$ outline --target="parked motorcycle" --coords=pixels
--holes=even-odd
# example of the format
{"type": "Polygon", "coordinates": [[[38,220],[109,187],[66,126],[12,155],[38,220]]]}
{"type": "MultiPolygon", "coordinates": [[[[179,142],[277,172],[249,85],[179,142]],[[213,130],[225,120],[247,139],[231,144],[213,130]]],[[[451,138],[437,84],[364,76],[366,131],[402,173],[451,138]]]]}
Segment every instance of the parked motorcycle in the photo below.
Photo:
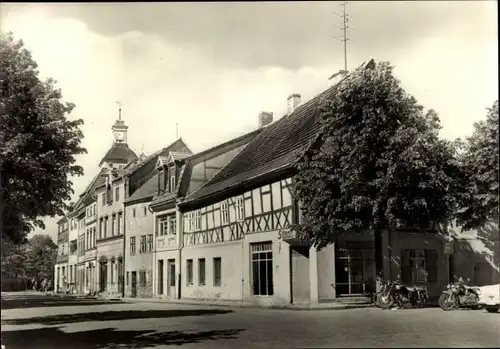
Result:
{"type": "Polygon", "coordinates": [[[439,299],[439,305],[443,310],[447,311],[451,310],[455,308],[466,307],[474,309],[478,309],[482,306],[479,305],[479,297],[480,291],[479,287],[468,286],[462,278],[458,278],[460,279],[455,279],[455,281],[447,285],[443,291],[439,299]]]}
{"type": "Polygon", "coordinates": [[[397,281],[390,281],[381,283],[381,289],[375,296],[376,306],[385,309],[391,308],[395,304],[400,308],[419,308],[424,307],[427,303],[429,298],[428,291],[426,286],[406,286],[397,281]]]}

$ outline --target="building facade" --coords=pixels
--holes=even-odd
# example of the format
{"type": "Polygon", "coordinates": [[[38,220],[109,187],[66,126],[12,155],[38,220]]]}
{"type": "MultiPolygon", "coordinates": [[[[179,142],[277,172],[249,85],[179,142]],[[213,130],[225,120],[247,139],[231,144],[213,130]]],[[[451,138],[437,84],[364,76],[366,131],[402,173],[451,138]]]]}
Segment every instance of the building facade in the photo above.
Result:
{"type": "Polygon", "coordinates": [[[262,131],[261,128],[199,153],[186,157],[185,155],[172,153],[165,157],[160,157],[156,165],[157,171],[157,195],[150,205],[155,217],[154,257],[153,276],[154,297],[175,299],[183,296],[182,289],[182,250],[184,246],[181,213],[178,209],[177,204],[183,198],[198,189],[219,171],[242,149],[262,131]]]}
{"type": "Polygon", "coordinates": [[[53,286],[55,292],[66,292],[68,286],[67,283],[67,274],[69,254],[69,225],[68,220],[65,216],[57,222],[58,226],[58,233],[57,240],[58,250],[54,273],[54,282],[53,286]]]}
{"type": "Polygon", "coordinates": [[[68,268],[68,291],[71,295],[77,293],[76,283],[77,277],[78,253],[78,220],[72,212],[68,214],[69,226],[69,245],[68,268]]]}
{"type": "Polygon", "coordinates": [[[125,201],[124,206],[126,220],[125,225],[125,268],[126,272],[125,283],[125,297],[153,297],[153,278],[154,248],[153,240],[155,223],[153,211],[148,207],[154,196],[158,195],[158,179],[156,173],[156,166],[158,159],[172,153],[182,157],[188,156],[192,153],[183,140],[179,139],[167,147],[162,149],[146,158],[128,171],[126,177],[128,182],[129,194],[125,201]]]}

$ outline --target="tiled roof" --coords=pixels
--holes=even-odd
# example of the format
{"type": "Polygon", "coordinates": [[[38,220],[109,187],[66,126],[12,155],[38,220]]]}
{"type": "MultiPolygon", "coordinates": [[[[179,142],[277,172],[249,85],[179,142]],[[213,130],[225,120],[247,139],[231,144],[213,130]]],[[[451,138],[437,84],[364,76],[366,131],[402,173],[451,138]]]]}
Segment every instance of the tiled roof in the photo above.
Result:
{"type": "MultiPolygon", "coordinates": [[[[126,172],[127,175],[129,175],[136,171],[140,168],[146,163],[150,161],[157,161],[154,159],[164,158],[166,163],[167,161],[168,157],[159,155],[173,148],[175,149],[179,146],[186,148],[188,152],[170,151],[170,153],[176,153],[179,157],[183,156],[186,158],[192,155],[191,151],[183,141],[180,137],[178,140],[166,147],[161,149],[153,154],[147,158],[142,162],[138,164],[126,172]]],[[[157,194],[158,189],[157,176],[153,176],[148,180],[133,193],[123,202],[128,203],[135,201],[151,198],[157,194]]]]}
{"type": "MultiPolygon", "coordinates": [[[[184,203],[194,203],[208,198],[212,195],[236,188],[241,185],[270,174],[277,171],[292,168],[302,153],[317,139],[320,129],[320,108],[323,101],[330,99],[335,95],[339,84],[337,83],[299,107],[289,115],[283,117],[274,123],[268,126],[238,154],[220,171],[204,185],[187,197],[184,203]]],[[[360,67],[373,66],[374,60],[369,60],[360,67]]]]}
{"type": "Polygon", "coordinates": [[[192,173],[192,167],[200,162],[200,161],[209,160],[232,150],[239,146],[243,146],[256,137],[263,129],[258,129],[235,138],[198,153],[192,155],[185,159],[185,161],[181,168],[178,180],[175,193],[165,193],[153,199],[153,204],[158,205],[162,203],[167,202],[177,197],[181,197],[185,196],[188,189],[192,173]]]}
{"type": "Polygon", "coordinates": [[[102,168],[96,176],[94,177],[85,190],[81,195],[80,193],[80,198],[75,205],[73,211],[71,212],[76,212],[82,208],[83,208],[85,202],[87,198],[93,194],[96,188],[105,183],[105,177],[104,175],[106,171],[106,169],[102,168]]]}
{"type": "Polygon", "coordinates": [[[127,168],[127,170],[126,174],[128,175],[133,173],[139,169],[148,162],[153,159],[157,159],[158,156],[162,153],[170,148],[174,147],[181,144],[186,148],[192,153],[188,146],[185,143],[182,139],[183,138],[180,138],[173,143],[165,147],[160,149],[147,157],[141,161],[137,161],[134,165],[129,168],[127,168]]]}
{"type": "Polygon", "coordinates": [[[151,198],[157,194],[158,190],[158,180],[157,176],[153,176],[145,183],[139,188],[129,197],[124,201],[127,204],[135,201],[142,200],[147,198],[151,198]]]}
{"type": "Polygon", "coordinates": [[[129,163],[130,161],[134,161],[138,159],[137,155],[130,149],[126,143],[113,143],[112,147],[108,151],[99,164],[100,167],[106,161],[110,162],[119,163],[129,163]]]}

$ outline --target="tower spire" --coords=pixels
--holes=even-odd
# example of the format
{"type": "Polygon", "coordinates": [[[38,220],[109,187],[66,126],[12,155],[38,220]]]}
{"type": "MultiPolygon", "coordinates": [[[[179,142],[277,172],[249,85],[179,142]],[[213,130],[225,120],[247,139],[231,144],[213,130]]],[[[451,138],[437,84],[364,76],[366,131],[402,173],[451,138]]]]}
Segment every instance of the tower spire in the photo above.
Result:
{"type": "Polygon", "coordinates": [[[118,120],[121,121],[121,115],[122,107],[122,103],[119,101],[117,101],[116,104],[117,104],[119,108],[118,113],[118,120]]]}

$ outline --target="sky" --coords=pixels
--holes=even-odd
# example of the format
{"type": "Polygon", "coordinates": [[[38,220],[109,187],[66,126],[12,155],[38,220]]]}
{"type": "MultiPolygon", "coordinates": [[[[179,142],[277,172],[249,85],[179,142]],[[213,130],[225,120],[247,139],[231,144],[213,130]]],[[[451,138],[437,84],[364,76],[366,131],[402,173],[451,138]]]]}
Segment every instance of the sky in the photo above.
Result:
{"type": "MultiPolygon", "coordinates": [[[[0,30],[13,32],[16,38],[22,39],[38,64],[41,77],[56,79],[66,101],[74,102],[76,106],[69,119],[83,118],[84,146],[89,153],[76,157],[86,174],[74,179],[75,201],[96,173],[99,162],[112,144],[111,126],[118,115],[117,100],[123,105],[122,116],[129,128],[128,143],[135,152],[149,154],[175,141],[177,123],[179,135],[195,153],[255,129],[260,111],[274,111],[275,120],[285,114],[287,95],[299,92],[305,102],[329,86],[328,77],[345,66],[340,16],[342,9],[339,2],[289,2],[125,3],[50,4],[0,3],[0,30]]],[[[471,135],[473,123],[485,118],[486,110],[498,97],[498,30],[496,1],[386,1],[357,2],[347,3],[349,43],[347,47],[348,69],[352,69],[370,58],[380,61],[390,61],[404,88],[426,108],[439,112],[442,125],[441,136],[450,139],[471,135]]],[[[57,235],[56,218],[47,218],[45,231],[38,230],[34,233],[48,233],[54,240],[57,235]]]]}

